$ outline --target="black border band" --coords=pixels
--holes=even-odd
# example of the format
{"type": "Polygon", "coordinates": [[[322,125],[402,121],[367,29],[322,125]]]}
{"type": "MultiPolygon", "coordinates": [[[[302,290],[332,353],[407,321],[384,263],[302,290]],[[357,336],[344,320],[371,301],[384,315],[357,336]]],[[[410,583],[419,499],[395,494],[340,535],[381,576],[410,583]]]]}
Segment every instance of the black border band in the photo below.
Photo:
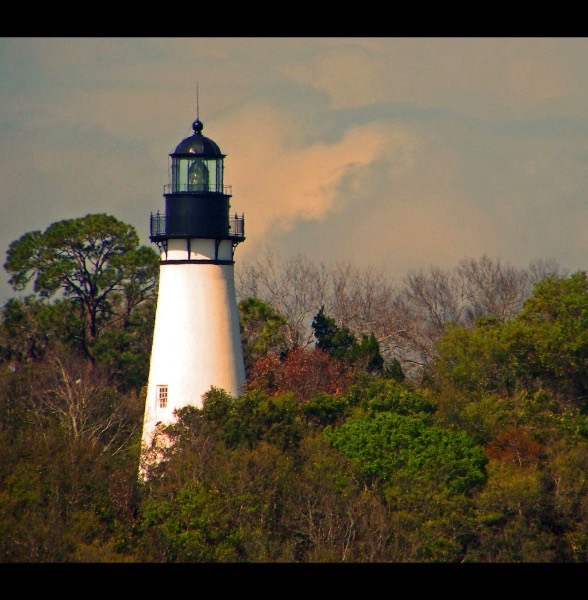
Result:
{"type": "Polygon", "coordinates": [[[162,265],[169,264],[203,264],[226,265],[234,265],[234,261],[230,260],[219,260],[209,259],[211,260],[203,259],[188,259],[184,260],[163,260],[159,263],[162,265]]]}

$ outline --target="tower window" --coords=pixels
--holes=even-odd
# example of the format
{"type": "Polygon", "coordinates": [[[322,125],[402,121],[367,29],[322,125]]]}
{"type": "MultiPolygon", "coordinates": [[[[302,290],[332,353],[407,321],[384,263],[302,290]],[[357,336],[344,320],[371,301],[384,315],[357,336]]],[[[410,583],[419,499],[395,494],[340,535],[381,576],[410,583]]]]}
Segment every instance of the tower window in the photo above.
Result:
{"type": "Polygon", "coordinates": [[[157,395],[157,402],[159,408],[167,408],[168,398],[168,385],[158,385],[156,393],[157,395]]]}

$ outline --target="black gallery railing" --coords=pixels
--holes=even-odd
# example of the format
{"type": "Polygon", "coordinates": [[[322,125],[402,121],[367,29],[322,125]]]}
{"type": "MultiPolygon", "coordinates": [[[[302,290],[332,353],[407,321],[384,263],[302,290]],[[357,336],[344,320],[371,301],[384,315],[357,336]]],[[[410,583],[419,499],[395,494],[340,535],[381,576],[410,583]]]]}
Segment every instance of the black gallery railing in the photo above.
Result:
{"type": "MultiPolygon", "coordinates": [[[[151,213],[150,222],[150,237],[156,239],[169,237],[167,227],[167,222],[166,215],[158,212],[155,214],[151,213]]],[[[240,216],[234,214],[233,216],[229,216],[229,237],[232,238],[244,239],[244,214],[240,216]]],[[[178,231],[173,231],[173,237],[192,236],[189,231],[184,232],[178,231]]]]}

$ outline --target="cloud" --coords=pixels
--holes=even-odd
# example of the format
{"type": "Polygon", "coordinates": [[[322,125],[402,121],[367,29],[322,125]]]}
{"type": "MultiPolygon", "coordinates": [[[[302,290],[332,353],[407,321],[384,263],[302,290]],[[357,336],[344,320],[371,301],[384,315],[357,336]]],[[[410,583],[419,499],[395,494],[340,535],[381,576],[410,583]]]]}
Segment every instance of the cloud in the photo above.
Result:
{"type": "Polygon", "coordinates": [[[528,111],[547,101],[567,96],[572,92],[573,88],[567,67],[555,61],[533,56],[524,56],[509,63],[505,71],[505,102],[520,110],[528,111]]]}
{"type": "Polygon", "coordinates": [[[2,61],[0,165],[4,216],[0,229],[0,248],[31,229],[42,229],[55,220],[104,211],[135,225],[147,244],[149,212],[163,208],[162,187],[168,180],[168,154],[189,134],[196,110],[195,89],[199,80],[201,117],[207,134],[227,153],[225,183],[233,185],[232,210],[245,213],[247,241],[239,250],[239,257],[271,244],[284,253],[306,251],[329,260],[352,258],[367,264],[382,262],[402,270],[486,253],[518,262],[551,254],[572,268],[585,262],[586,178],[588,103],[588,45],[584,39],[532,38],[132,38],[0,39],[2,61]]]}
{"type": "Polygon", "coordinates": [[[332,109],[372,106],[391,102],[429,109],[445,109],[466,115],[487,118],[502,118],[508,115],[520,117],[533,110],[528,116],[548,115],[551,105],[546,101],[564,98],[584,114],[585,110],[578,101],[578,93],[585,78],[580,72],[580,56],[588,57],[588,47],[581,40],[540,38],[475,38],[346,38],[339,40],[328,40],[304,63],[297,62],[283,68],[283,74],[300,85],[305,85],[326,95],[332,109]]]}
{"type": "Polygon", "coordinates": [[[400,277],[409,269],[426,267],[430,265],[451,266],[463,258],[488,253],[495,255],[501,241],[496,228],[488,226],[494,221],[493,207],[479,202],[470,190],[460,168],[459,156],[446,139],[420,126],[380,122],[361,128],[364,135],[373,135],[378,144],[370,160],[347,172],[334,187],[336,200],[320,221],[298,221],[291,232],[268,231],[265,241],[285,254],[304,253],[327,263],[338,261],[383,267],[390,273],[400,277]]]}
{"type": "Polygon", "coordinates": [[[488,226],[486,210],[476,203],[464,181],[454,149],[448,146],[444,136],[421,125],[380,121],[354,126],[349,123],[337,138],[326,141],[315,138],[288,109],[262,101],[248,103],[205,126],[204,133],[216,141],[227,156],[225,163],[225,184],[233,185],[232,212],[245,213],[247,242],[238,250],[240,259],[252,256],[267,244],[292,252],[320,253],[327,260],[350,258],[368,263],[394,260],[399,268],[441,261],[445,264],[482,251],[491,253],[497,238],[488,226]],[[335,250],[344,240],[344,255],[335,250]]]}
{"type": "Polygon", "coordinates": [[[376,125],[352,127],[335,142],[309,141],[289,114],[272,105],[259,103],[249,105],[215,125],[215,132],[210,134],[228,155],[225,161],[225,183],[233,186],[232,210],[246,213],[246,226],[249,237],[260,240],[270,231],[288,231],[300,220],[320,220],[337,208],[339,200],[337,188],[347,175],[377,159],[385,147],[385,134],[376,125]]]}
{"type": "Polygon", "coordinates": [[[327,45],[307,63],[298,63],[283,67],[282,71],[288,77],[300,84],[307,85],[327,94],[330,100],[330,109],[336,109],[370,105],[389,98],[393,83],[394,75],[389,72],[384,74],[385,62],[382,62],[381,55],[353,40],[343,40],[343,44],[327,45]]]}

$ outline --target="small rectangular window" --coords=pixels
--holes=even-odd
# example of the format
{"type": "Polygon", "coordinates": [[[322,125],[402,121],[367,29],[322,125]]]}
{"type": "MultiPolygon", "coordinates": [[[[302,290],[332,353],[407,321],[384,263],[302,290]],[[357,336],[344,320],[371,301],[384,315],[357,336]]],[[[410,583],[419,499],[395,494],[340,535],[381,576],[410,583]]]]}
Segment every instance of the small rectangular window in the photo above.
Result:
{"type": "Polygon", "coordinates": [[[157,399],[159,408],[167,408],[168,396],[168,385],[157,385],[157,399]]]}

